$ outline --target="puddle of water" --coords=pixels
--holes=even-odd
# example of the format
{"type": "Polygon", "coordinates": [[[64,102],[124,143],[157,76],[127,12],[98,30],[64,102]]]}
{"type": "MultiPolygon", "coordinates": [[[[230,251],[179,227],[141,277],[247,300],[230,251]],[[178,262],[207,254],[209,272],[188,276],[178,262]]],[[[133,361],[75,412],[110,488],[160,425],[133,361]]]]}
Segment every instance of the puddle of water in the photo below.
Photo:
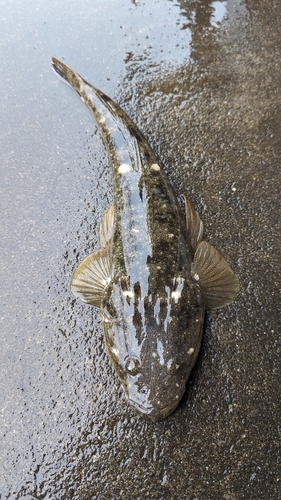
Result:
{"type": "MultiPolygon", "coordinates": [[[[5,210],[3,243],[7,252],[1,283],[4,291],[1,348],[0,400],[2,423],[0,427],[3,462],[0,489],[5,498],[75,498],[161,498],[184,497],[188,488],[194,497],[206,498],[210,483],[217,498],[224,487],[226,495],[251,482],[257,496],[263,486],[267,489],[264,498],[272,493],[272,478],[264,466],[262,475],[245,469],[245,454],[263,462],[263,450],[276,434],[269,415],[275,410],[266,397],[274,397],[273,365],[276,349],[272,348],[272,333],[267,322],[269,317],[274,327],[275,311],[269,300],[265,313],[259,308],[265,297],[273,297],[273,271],[275,216],[273,196],[276,176],[271,135],[278,139],[277,97],[272,105],[276,70],[265,72],[265,58],[260,58],[255,46],[250,46],[248,63],[239,43],[247,31],[233,24],[237,34],[237,47],[233,47],[232,37],[217,42],[216,34],[220,27],[246,13],[246,5],[235,0],[223,1],[106,1],[84,2],[78,5],[61,0],[46,3],[30,0],[25,4],[16,1],[3,6],[3,19],[11,19],[0,34],[1,50],[5,50],[1,76],[6,82],[2,116],[4,124],[0,133],[4,195],[0,198],[5,210]],[[145,422],[130,410],[105,354],[99,313],[75,302],[69,291],[69,282],[77,261],[97,245],[97,229],[102,216],[110,201],[111,183],[107,153],[100,145],[100,137],[95,126],[78,99],[50,72],[50,55],[59,57],[112,97],[117,96],[159,150],[178,192],[190,193],[200,209],[206,227],[236,266],[237,255],[241,255],[241,282],[252,288],[232,307],[207,319],[205,346],[182,405],[170,419],[154,425],[145,422]],[[229,461],[229,449],[232,442],[234,471],[222,485],[229,461]],[[264,143],[260,156],[255,156],[261,135],[264,143]],[[256,419],[262,404],[265,418],[256,419]],[[222,43],[227,43],[228,55],[224,58],[222,43]],[[215,472],[210,465],[210,456],[214,456],[215,472]],[[241,447],[241,432],[248,436],[241,447]],[[243,307],[248,315],[242,325],[243,307]],[[275,116],[276,134],[270,120],[275,116]],[[260,123],[267,112],[269,121],[260,123]],[[263,270],[253,274],[254,266],[263,270]]],[[[271,466],[274,470],[274,448],[268,444],[273,449],[271,466]]]]}
{"type": "Polygon", "coordinates": [[[213,10],[210,21],[211,25],[215,27],[218,27],[227,16],[227,1],[215,1],[211,3],[211,7],[213,10]]]}

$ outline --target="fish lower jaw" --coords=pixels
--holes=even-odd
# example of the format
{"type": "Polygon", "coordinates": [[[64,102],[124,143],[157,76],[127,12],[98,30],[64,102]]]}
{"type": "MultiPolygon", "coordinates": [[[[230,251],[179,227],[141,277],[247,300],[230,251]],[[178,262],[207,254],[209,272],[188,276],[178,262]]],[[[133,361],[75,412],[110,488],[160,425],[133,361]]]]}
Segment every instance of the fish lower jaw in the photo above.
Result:
{"type": "Polygon", "coordinates": [[[170,414],[174,412],[179,403],[180,399],[180,398],[175,401],[164,407],[160,408],[161,407],[147,406],[143,406],[137,402],[134,401],[130,399],[128,400],[131,406],[139,413],[145,418],[153,422],[161,421],[162,420],[169,416],[170,414]]]}

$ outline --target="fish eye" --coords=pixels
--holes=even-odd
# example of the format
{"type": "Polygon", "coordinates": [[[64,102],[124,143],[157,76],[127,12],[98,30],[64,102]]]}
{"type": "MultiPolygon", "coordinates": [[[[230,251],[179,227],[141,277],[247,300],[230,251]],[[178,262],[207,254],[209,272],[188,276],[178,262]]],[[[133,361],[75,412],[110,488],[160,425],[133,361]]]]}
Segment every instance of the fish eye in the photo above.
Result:
{"type": "Polygon", "coordinates": [[[125,363],[125,368],[128,373],[134,376],[135,375],[137,375],[140,371],[140,366],[141,368],[140,361],[136,358],[128,357],[125,363]]]}
{"type": "Polygon", "coordinates": [[[174,358],[170,358],[167,363],[167,368],[169,373],[172,374],[176,374],[178,371],[180,367],[180,365],[176,359],[174,358]]]}

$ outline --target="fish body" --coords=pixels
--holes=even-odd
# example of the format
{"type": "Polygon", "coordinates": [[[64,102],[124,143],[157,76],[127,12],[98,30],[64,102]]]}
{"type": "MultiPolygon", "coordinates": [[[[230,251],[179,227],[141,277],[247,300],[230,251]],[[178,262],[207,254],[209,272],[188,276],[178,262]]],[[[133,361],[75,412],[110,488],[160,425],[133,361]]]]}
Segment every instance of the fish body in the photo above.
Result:
{"type": "Polygon", "coordinates": [[[140,413],[153,421],[161,420],[174,411],[183,395],[186,383],[200,350],[205,309],[221,307],[231,302],[236,296],[239,286],[237,278],[226,261],[217,250],[203,239],[203,225],[199,216],[185,197],[185,215],[181,209],[178,200],[159,160],[143,135],[123,110],[107,96],[87,82],[63,63],[53,58],[53,68],[76,91],[92,113],[100,129],[111,160],[114,186],[114,202],[102,219],[99,236],[101,248],[85,258],[74,272],[71,283],[71,292],[85,302],[101,308],[105,342],[110,359],[119,377],[130,404],[140,413]]]}

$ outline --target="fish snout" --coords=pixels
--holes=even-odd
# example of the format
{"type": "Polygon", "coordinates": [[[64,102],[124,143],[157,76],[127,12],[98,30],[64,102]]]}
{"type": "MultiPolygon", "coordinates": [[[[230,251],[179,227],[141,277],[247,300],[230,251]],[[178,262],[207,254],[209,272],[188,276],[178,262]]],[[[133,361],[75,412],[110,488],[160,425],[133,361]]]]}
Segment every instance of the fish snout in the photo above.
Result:
{"type": "Polygon", "coordinates": [[[151,405],[144,406],[135,401],[136,400],[129,399],[131,406],[140,414],[145,418],[153,422],[159,421],[165,418],[174,412],[179,403],[180,399],[177,400],[169,404],[164,406],[164,407],[159,404],[155,403],[154,406],[150,404],[151,405]]]}
{"type": "Polygon", "coordinates": [[[181,384],[175,383],[172,388],[164,386],[161,388],[151,388],[144,384],[143,385],[129,384],[127,386],[126,395],[132,407],[139,413],[146,418],[152,421],[159,421],[170,415],[177,407],[185,391],[185,384],[181,384]]]}

